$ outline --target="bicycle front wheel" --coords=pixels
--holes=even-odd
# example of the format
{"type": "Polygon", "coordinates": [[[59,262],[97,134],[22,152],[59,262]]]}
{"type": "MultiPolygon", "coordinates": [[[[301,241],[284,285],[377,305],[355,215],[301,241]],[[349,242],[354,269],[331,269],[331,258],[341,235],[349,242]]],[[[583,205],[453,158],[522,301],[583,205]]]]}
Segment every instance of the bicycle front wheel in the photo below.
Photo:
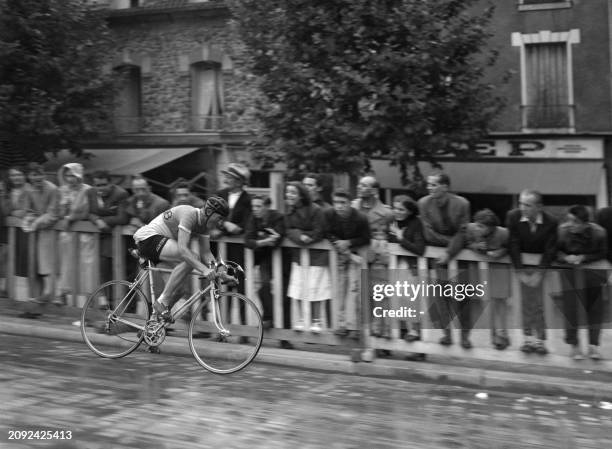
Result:
{"type": "Polygon", "coordinates": [[[132,287],[129,282],[121,280],[113,280],[103,284],[89,296],[83,308],[81,316],[81,333],[86,344],[93,352],[102,357],[109,358],[118,358],[130,354],[140,345],[144,337],[143,329],[151,314],[151,307],[146,297],[137,286],[132,287]]]}
{"type": "Polygon", "coordinates": [[[229,374],[240,370],[247,366],[256,356],[262,343],[263,335],[263,326],[260,311],[253,301],[238,293],[229,292],[220,294],[216,300],[202,302],[193,314],[189,329],[189,342],[191,350],[198,363],[206,369],[217,374],[229,374]]]}

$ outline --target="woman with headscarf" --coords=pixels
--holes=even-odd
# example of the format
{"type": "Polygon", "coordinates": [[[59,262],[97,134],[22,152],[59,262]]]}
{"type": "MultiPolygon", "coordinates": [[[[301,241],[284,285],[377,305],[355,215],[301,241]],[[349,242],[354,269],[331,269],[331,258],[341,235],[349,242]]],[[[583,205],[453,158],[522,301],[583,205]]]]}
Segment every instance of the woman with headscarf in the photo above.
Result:
{"type": "Polygon", "coordinates": [[[86,220],[89,212],[86,192],[91,187],[83,182],[83,166],[78,163],[68,163],[61,167],[58,173],[59,186],[58,215],[61,220],[59,226],[64,230],[60,231],[58,246],[58,255],[60,259],[60,270],[59,277],[56,287],[56,296],[54,303],[58,305],[66,305],[66,295],[70,293],[74,284],[73,276],[76,262],[72,256],[72,249],[73,239],[78,237],[82,254],[93,245],[93,238],[90,234],[67,232],[73,221],[86,220]]]}
{"type": "MultiPolygon", "coordinates": [[[[295,321],[294,330],[303,331],[310,322],[309,331],[316,333],[321,332],[323,325],[321,315],[322,302],[331,299],[331,283],[329,269],[329,260],[327,251],[318,250],[310,250],[310,266],[301,266],[300,261],[300,249],[294,249],[292,253],[292,264],[287,296],[298,301],[297,312],[298,317],[295,321]],[[312,321],[310,321],[310,304],[312,304],[312,321]]],[[[305,247],[322,240],[325,233],[325,220],[322,209],[311,201],[311,197],[307,189],[300,182],[288,182],[285,191],[285,200],[287,207],[285,218],[286,237],[294,243],[300,246],[305,247]]]]}

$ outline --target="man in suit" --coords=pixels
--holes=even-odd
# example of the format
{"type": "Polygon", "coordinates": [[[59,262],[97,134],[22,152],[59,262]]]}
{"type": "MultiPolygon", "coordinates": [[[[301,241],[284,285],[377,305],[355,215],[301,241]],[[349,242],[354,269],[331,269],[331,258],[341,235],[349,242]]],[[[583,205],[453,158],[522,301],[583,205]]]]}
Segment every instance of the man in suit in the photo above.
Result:
{"type": "MultiPolygon", "coordinates": [[[[248,219],[252,212],[251,197],[249,193],[244,189],[250,178],[250,171],[245,165],[238,163],[230,163],[226,170],[222,170],[224,184],[228,186],[218,191],[217,195],[226,200],[229,206],[230,210],[229,216],[223,224],[223,231],[217,230],[211,232],[211,238],[218,238],[223,235],[232,236],[240,236],[244,233],[248,219]]],[[[227,244],[227,259],[244,266],[244,252],[242,244],[227,244]]],[[[244,279],[239,279],[238,290],[240,293],[244,293],[244,279]]]]}
{"type": "Polygon", "coordinates": [[[519,200],[519,208],[512,210],[507,214],[506,223],[510,235],[509,246],[509,252],[521,286],[523,327],[525,342],[521,347],[522,351],[528,353],[533,352],[544,355],[548,352],[544,343],[546,338],[543,302],[544,295],[543,282],[545,271],[551,264],[556,252],[557,228],[558,224],[556,219],[551,215],[543,211],[542,197],[539,192],[532,190],[525,190],[520,193],[519,200]],[[527,268],[522,264],[521,252],[542,254],[538,267],[527,268]]]}
{"type": "MultiPolygon", "coordinates": [[[[450,179],[447,174],[440,172],[427,177],[427,187],[429,194],[418,201],[419,211],[423,226],[425,240],[427,244],[432,246],[447,247],[453,238],[470,219],[470,205],[467,199],[450,192],[450,179]]],[[[443,335],[439,342],[443,345],[452,345],[452,340],[450,326],[454,313],[458,314],[461,327],[461,344],[463,348],[468,349],[472,347],[469,337],[471,325],[470,300],[466,298],[461,301],[457,301],[452,298],[441,297],[436,299],[438,319],[443,330],[443,335]]],[[[448,271],[445,267],[448,259],[443,256],[436,264],[436,275],[440,281],[444,282],[448,280],[448,271]]],[[[462,263],[459,268],[465,274],[468,267],[462,263]]],[[[462,281],[463,277],[457,281],[462,281]]]]}
{"type": "Polygon", "coordinates": [[[89,209],[88,219],[100,229],[101,282],[105,282],[112,279],[112,237],[111,232],[114,227],[128,224],[129,218],[127,212],[127,204],[128,194],[126,190],[112,183],[110,174],[106,171],[97,171],[92,175],[93,181],[93,187],[87,191],[87,197],[89,209]]]}
{"type": "Polygon", "coordinates": [[[245,235],[245,246],[254,250],[254,264],[259,267],[261,284],[258,294],[263,306],[263,318],[264,328],[272,328],[273,312],[273,299],[271,290],[272,270],[272,249],[280,244],[284,235],[284,215],[270,207],[271,203],[270,197],[256,195],[251,198],[252,206],[252,214],[247,221],[245,235]]]}
{"type": "Polygon", "coordinates": [[[127,212],[130,220],[129,224],[139,228],[147,224],[160,214],[170,208],[170,203],[165,199],[151,192],[151,189],[146,179],[139,176],[133,179],[131,184],[132,194],[127,203],[127,212]]]}

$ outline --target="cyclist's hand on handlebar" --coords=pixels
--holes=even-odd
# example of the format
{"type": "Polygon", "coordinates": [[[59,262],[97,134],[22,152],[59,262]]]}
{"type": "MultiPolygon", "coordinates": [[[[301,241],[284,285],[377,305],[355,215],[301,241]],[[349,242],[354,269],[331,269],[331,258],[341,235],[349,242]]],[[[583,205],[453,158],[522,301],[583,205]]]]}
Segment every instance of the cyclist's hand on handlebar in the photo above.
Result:
{"type": "Polygon", "coordinates": [[[212,269],[202,272],[201,278],[203,278],[207,280],[208,281],[213,281],[216,279],[217,275],[217,274],[214,269],[212,269]]]}
{"type": "Polygon", "coordinates": [[[220,279],[223,284],[226,284],[231,287],[236,285],[238,284],[238,280],[233,276],[227,274],[227,273],[223,272],[218,274],[219,279],[220,279]]]}

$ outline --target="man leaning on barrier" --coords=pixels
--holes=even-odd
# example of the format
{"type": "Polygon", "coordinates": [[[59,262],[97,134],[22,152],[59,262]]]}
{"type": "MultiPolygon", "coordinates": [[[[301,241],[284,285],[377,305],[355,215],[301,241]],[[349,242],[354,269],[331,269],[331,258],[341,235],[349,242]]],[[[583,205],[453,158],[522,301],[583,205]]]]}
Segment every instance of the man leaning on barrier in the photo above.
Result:
{"type": "Polygon", "coordinates": [[[340,336],[350,336],[357,339],[359,330],[360,290],[360,272],[362,265],[362,259],[355,251],[370,244],[370,230],[367,217],[362,213],[351,207],[351,199],[349,193],[343,189],[337,189],[332,193],[333,209],[326,211],[327,233],[326,238],[330,241],[338,253],[338,272],[340,288],[339,297],[339,325],[334,334],[340,336]]]}
{"type": "Polygon", "coordinates": [[[112,245],[112,229],[118,226],[122,226],[128,224],[129,218],[126,210],[127,206],[128,192],[121,187],[113,183],[111,176],[107,171],[97,171],[92,174],[93,182],[93,186],[87,192],[89,211],[88,220],[100,230],[100,274],[102,283],[112,279],[112,266],[113,262],[112,245]]]}
{"type": "MultiPolygon", "coordinates": [[[[429,194],[418,201],[419,210],[424,229],[425,240],[428,245],[442,247],[447,247],[462,226],[468,223],[470,218],[470,204],[467,199],[450,192],[450,178],[444,173],[440,172],[427,177],[427,187],[429,194]]],[[[445,335],[439,341],[441,345],[451,345],[452,341],[450,325],[455,311],[458,312],[461,329],[461,346],[468,350],[472,345],[469,339],[469,334],[471,325],[470,300],[457,301],[453,298],[449,299],[440,296],[436,301],[437,309],[429,309],[438,313],[438,321],[445,335]]],[[[442,258],[435,267],[436,275],[439,281],[444,282],[448,281],[448,270],[445,266],[447,261],[442,258]]],[[[459,268],[464,271],[468,267],[462,263],[459,268]]],[[[436,321],[434,316],[432,321],[436,321]]]]}
{"type": "Polygon", "coordinates": [[[52,228],[58,220],[58,210],[59,192],[56,185],[45,179],[45,174],[41,165],[37,163],[30,163],[27,167],[27,175],[31,185],[26,190],[26,215],[23,221],[23,229],[29,232],[36,232],[35,241],[36,249],[35,256],[36,273],[42,282],[42,293],[34,300],[38,302],[51,301],[53,294],[53,275],[56,255],[55,246],[55,232],[52,228]]]}
{"type": "Polygon", "coordinates": [[[272,249],[279,246],[285,234],[284,217],[280,212],[270,208],[271,204],[270,198],[266,196],[255,195],[251,197],[252,215],[247,219],[245,235],[245,246],[254,250],[254,265],[259,266],[260,286],[258,294],[263,306],[263,325],[266,329],[272,327],[273,313],[273,299],[271,290],[272,272],[272,249]]]}
{"type": "Polygon", "coordinates": [[[133,179],[131,184],[132,196],[128,198],[127,205],[127,211],[130,225],[141,227],[148,223],[154,218],[164,211],[170,208],[169,202],[165,199],[151,192],[151,189],[147,180],[138,176],[133,179]]]}
{"type": "Polygon", "coordinates": [[[523,329],[525,340],[520,350],[526,353],[534,352],[544,356],[548,351],[544,343],[546,336],[543,299],[544,295],[543,280],[547,270],[555,256],[557,235],[557,221],[554,217],[543,210],[542,196],[539,192],[532,190],[525,190],[520,193],[519,200],[519,208],[508,212],[506,222],[510,237],[509,244],[509,252],[519,280],[521,289],[523,329]],[[521,253],[531,253],[542,254],[537,267],[527,267],[523,265],[521,253]]]}
{"type": "Polygon", "coordinates": [[[605,260],[607,252],[607,238],[606,231],[600,226],[589,220],[589,213],[586,207],[581,204],[570,207],[564,221],[558,228],[557,253],[557,263],[562,267],[560,271],[562,284],[563,302],[563,308],[566,321],[566,343],[571,346],[570,356],[575,360],[584,359],[580,348],[577,329],[579,322],[579,305],[584,309],[589,333],[589,345],[588,356],[596,361],[602,357],[599,351],[599,340],[603,318],[604,308],[602,297],[602,286],[606,281],[606,270],[588,269],[588,263],[605,260]]]}
{"type": "MultiPolygon", "coordinates": [[[[155,310],[161,318],[167,321],[173,321],[170,309],[178,299],[176,295],[181,285],[193,269],[199,272],[210,281],[214,280],[217,274],[210,266],[216,261],[210,249],[209,234],[211,230],[218,229],[223,226],[223,220],[229,215],[229,208],[227,202],[219,197],[210,197],[200,210],[187,205],[176,206],[160,214],[148,224],[138,229],[134,235],[134,239],[141,255],[156,264],[162,261],[174,263],[178,263],[173,270],[160,296],[153,305],[155,310]],[[200,242],[203,248],[203,253],[201,257],[190,249],[190,241],[196,237],[201,237],[200,242]]],[[[236,283],[235,278],[221,272],[220,277],[223,282],[236,283]]]]}

